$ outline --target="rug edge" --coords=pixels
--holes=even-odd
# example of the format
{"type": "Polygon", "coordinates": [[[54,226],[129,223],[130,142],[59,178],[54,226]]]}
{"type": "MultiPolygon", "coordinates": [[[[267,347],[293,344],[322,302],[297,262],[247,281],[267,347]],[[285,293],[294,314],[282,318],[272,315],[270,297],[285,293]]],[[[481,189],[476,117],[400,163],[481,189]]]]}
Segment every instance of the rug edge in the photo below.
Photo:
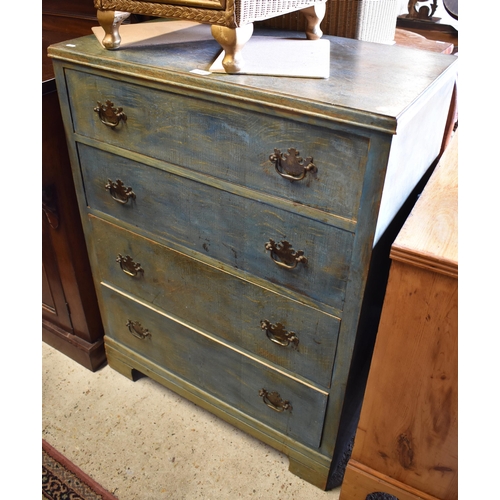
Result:
{"type": "Polygon", "coordinates": [[[103,487],[82,470],[51,445],[44,439],[42,437],[42,449],[57,461],[77,476],[80,480],[84,482],[97,493],[103,497],[103,500],[120,500],[103,487]]]}

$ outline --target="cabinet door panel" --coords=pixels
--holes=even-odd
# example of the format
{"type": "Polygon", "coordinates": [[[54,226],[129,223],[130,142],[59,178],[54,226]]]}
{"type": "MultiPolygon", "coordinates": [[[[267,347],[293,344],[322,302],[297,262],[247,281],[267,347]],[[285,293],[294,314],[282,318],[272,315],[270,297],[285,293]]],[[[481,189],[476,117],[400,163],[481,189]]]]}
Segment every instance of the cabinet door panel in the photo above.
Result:
{"type": "Polygon", "coordinates": [[[57,326],[65,331],[73,333],[73,327],[69,313],[67,302],[62,283],[57,259],[57,255],[52,244],[51,235],[51,227],[43,214],[42,225],[43,230],[42,249],[42,318],[57,326]]]}

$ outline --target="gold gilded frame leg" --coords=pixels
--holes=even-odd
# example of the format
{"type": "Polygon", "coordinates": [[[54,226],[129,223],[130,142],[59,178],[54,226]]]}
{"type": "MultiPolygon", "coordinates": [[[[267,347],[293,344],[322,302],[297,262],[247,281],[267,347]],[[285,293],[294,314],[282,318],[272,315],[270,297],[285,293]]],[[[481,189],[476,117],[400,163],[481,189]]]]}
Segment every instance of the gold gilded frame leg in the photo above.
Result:
{"type": "Polygon", "coordinates": [[[109,50],[113,50],[119,48],[121,42],[121,38],[119,34],[119,28],[124,20],[130,16],[131,13],[111,10],[97,10],[97,18],[100,25],[105,30],[105,35],[102,41],[105,48],[109,50]]]}
{"type": "Polygon", "coordinates": [[[309,40],[316,40],[321,38],[323,34],[322,30],[320,28],[320,24],[325,17],[326,9],[326,2],[321,1],[315,4],[306,8],[301,10],[306,19],[306,27],[305,34],[309,40]]]}
{"type": "Polygon", "coordinates": [[[222,64],[227,73],[238,73],[243,69],[244,63],[241,53],[241,51],[246,43],[251,37],[253,33],[253,23],[248,23],[250,24],[235,28],[229,28],[224,26],[212,25],[211,28],[212,35],[217,42],[221,45],[225,52],[222,64]]]}

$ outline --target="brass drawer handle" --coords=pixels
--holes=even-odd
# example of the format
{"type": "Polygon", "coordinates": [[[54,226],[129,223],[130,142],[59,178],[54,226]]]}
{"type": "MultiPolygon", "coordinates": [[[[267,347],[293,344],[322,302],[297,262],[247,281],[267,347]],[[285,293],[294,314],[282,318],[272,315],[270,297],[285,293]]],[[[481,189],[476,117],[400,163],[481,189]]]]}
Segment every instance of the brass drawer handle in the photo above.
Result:
{"type": "Polygon", "coordinates": [[[94,111],[98,113],[99,118],[102,123],[107,126],[113,128],[117,127],[120,121],[126,122],[127,118],[121,107],[115,108],[113,103],[108,99],[105,104],[101,104],[98,100],[97,102],[98,106],[94,108],[94,111]]]}
{"type": "Polygon", "coordinates": [[[260,389],[259,394],[262,398],[265,404],[272,409],[277,412],[282,412],[286,410],[292,412],[292,407],[289,401],[283,400],[279,394],[275,391],[269,392],[265,389],[260,389]]]}
{"type": "Polygon", "coordinates": [[[109,191],[113,199],[119,203],[126,204],[129,200],[131,198],[135,200],[136,196],[131,187],[125,188],[124,183],[118,178],[116,182],[112,182],[110,178],[104,188],[109,191]]]}
{"type": "Polygon", "coordinates": [[[126,325],[128,328],[131,334],[137,338],[143,340],[149,337],[151,337],[151,333],[147,329],[143,328],[141,324],[139,322],[135,322],[130,320],[128,320],[126,325]]]}
{"type": "Polygon", "coordinates": [[[278,149],[274,148],[274,154],[269,155],[269,160],[273,163],[278,174],[284,178],[289,180],[292,182],[303,180],[308,172],[317,173],[317,168],[313,162],[313,158],[308,156],[305,160],[299,156],[299,151],[294,148],[288,148],[288,154],[282,152],[278,149]]]}
{"type": "Polygon", "coordinates": [[[288,241],[283,241],[277,244],[271,238],[265,245],[265,249],[269,251],[272,260],[278,265],[287,269],[294,269],[298,263],[307,264],[307,260],[302,250],[294,251],[291,245],[288,241]]]}
{"type": "Polygon", "coordinates": [[[299,343],[299,339],[294,332],[288,332],[280,322],[274,325],[267,320],[261,320],[261,329],[265,331],[268,338],[273,342],[283,347],[287,347],[291,344],[292,348],[297,348],[299,343]]]}
{"type": "Polygon", "coordinates": [[[143,275],[144,271],[140,264],[141,263],[135,263],[131,257],[127,255],[125,257],[118,253],[116,260],[120,265],[121,268],[124,273],[132,277],[136,277],[139,273],[143,275]]]}

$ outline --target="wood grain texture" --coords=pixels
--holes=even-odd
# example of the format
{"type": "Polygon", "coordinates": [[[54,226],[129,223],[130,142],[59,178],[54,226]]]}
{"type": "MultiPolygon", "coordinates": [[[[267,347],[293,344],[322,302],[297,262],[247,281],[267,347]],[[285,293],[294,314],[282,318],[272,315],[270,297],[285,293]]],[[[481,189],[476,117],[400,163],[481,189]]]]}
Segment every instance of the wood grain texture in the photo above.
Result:
{"type": "Polygon", "coordinates": [[[400,499],[435,498],[453,500],[458,497],[458,276],[456,211],[457,201],[457,134],[448,148],[392,247],[399,250],[394,254],[380,323],[350,465],[346,474],[340,498],[346,500],[364,499],[379,483],[379,477],[384,476],[384,491],[395,495],[400,499]],[[452,266],[435,265],[436,255],[452,257],[444,262],[454,263],[456,273],[450,272],[452,266]],[[402,488],[405,494],[394,493],[394,488],[402,488]]]}
{"type": "Polygon", "coordinates": [[[439,500],[438,498],[399,482],[391,478],[356,461],[351,459],[348,463],[341,491],[342,498],[353,500],[366,500],[367,495],[374,493],[394,495],[398,500],[439,500]]]}
{"type": "Polygon", "coordinates": [[[457,428],[458,423],[457,378],[458,285],[455,279],[418,268],[410,268],[405,264],[393,262],[382,315],[353,452],[352,458],[403,483],[444,500],[456,499],[458,471],[457,428]]]}
{"type": "Polygon", "coordinates": [[[458,129],[442,157],[438,166],[422,196],[396,240],[391,251],[391,259],[397,260],[446,274],[458,278],[458,171],[456,167],[456,163],[458,156],[458,129]]]}
{"type": "Polygon", "coordinates": [[[447,41],[442,41],[430,40],[421,34],[404,29],[398,29],[397,27],[395,34],[395,42],[400,45],[410,47],[416,48],[423,50],[437,52],[447,54],[453,54],[454,44],[447,41]]]}

